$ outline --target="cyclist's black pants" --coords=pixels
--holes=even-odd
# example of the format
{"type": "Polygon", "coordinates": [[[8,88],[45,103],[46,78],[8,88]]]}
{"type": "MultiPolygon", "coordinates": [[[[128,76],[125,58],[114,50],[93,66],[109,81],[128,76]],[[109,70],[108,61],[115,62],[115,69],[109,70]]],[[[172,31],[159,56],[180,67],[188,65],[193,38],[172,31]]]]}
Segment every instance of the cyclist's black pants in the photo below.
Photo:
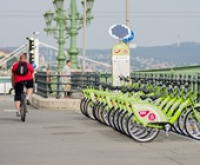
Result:
{"type": "Polygon", "coordinates": [[[22,81],[15,84],[14,90],[15,88],[15,93],[14,100],[16,101],[20,101],[21,99],[21,95],[23,91],[23,83],[25,85],[27,89],[29,88],[33,88],[33,79],[30,80],[22,81]]]}

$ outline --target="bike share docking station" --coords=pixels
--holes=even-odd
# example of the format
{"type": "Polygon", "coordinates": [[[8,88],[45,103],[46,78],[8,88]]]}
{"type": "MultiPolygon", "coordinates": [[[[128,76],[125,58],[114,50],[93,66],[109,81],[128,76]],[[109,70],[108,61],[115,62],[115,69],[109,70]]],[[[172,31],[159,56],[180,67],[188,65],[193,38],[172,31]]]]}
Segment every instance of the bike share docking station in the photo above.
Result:
{"type": "Polygon", "coordinates": [[[162,83],[162,78],[158,84],[157,81],[151,82],[141,78],[134,81],[130,78],[130,66],[129,57],[130,51],[128,47],[125,43],[122,43],[124,37],[130,33],[130,29],[123,25],[113,25],[109,30],[110,34],[115,38],[120,40],[120,43],[114,46],[112,52],[112,63],[113,81],[111,86],[107,84],[101,84],[99,88],[89,87],[83,90],[82,91],[84,97],[81,101],[80,106],[81,112],[87,117],[96,120],[105,125],[111,126],[116,130],[130,137],[139,142],[149,142],[156,138],[161,130],[165,131],[167,137],[169,130],[185,136],[200,140],[200,108],[199,104],[195,104],[195,100],[197,100],[198,92],[192,92],[188,91],[186,83],[178,80],[172,81],[166,85],[162,83]],[[176,85],[181,85],[183,88],[177,88],[176,85]]]}

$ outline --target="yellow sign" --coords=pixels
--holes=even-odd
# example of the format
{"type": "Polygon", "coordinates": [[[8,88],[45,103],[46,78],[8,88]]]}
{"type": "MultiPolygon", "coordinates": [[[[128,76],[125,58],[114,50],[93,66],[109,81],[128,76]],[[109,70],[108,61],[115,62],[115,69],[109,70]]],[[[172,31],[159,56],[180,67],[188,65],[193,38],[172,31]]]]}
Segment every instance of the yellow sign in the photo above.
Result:
{"type": "Polygon", "coordinates": [[[113,48],[112,52],[112,56],[124,55],[122,56],[127,55],[129,56],[130,55],[130,51],[128,46],[124,43],[122,43],[115,45],[113,48]]]}

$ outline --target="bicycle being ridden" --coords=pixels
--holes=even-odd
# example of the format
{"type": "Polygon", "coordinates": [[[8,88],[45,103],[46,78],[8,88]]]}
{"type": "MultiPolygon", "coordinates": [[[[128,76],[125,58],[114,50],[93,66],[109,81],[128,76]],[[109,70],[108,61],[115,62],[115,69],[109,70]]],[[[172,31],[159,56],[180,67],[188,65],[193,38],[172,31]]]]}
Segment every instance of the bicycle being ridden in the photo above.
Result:
{"type": "Polygon", "coordinates": [[[29,63],[27,61],[27,57],[26,53],[24,53],[20,56],[20,60],[12,65],[12,74],[11,81],[12,79],[12,84],[15,90],[15,94],[14,98],[16,110],[16,116],[19,117],[21,116],[20,113],[21,108],[25,101],[26,101],[27,105],[30,105],[29,99],[33,91],[34,75],[34,70],[33,66],[29,63]],[[26,87],[26,93],[25,95],[24,87],[26,87]]]}

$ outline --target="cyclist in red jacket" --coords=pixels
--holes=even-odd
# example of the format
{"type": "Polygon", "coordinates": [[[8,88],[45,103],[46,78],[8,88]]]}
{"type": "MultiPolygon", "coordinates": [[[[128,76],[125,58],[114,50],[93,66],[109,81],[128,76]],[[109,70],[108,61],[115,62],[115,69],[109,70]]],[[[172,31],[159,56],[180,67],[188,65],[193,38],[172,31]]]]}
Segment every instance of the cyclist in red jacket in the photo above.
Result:
{"type": "Polygon", "coordinates": [[[14,96],[16,111],[16,116],[20,117],[20,108],[21,94],[23,90],[23,84],[25,81],[25,85],[27,89],[26,94],[27,104],[30,105],[29,99],[33,91],[34,75],[34,70],[33,66],[29,63],[27,61],[27,55],[28,54],[24,53],[20,56],[20,60],[17,62],[13,64],[12,69],[12,74],[11,81],[12,79],[12,84],[15,90],[15,96],[14,96]]]}

